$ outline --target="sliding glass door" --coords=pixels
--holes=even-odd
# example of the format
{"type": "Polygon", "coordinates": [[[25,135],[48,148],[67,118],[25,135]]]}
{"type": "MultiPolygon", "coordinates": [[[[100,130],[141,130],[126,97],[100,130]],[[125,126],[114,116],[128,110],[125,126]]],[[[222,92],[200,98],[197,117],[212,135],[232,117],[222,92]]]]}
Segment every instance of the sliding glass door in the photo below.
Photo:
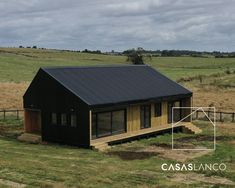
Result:
{"type": "Polygon", "coordinates": [[[106,136],[123,133],[124,132],[126,131],[126,111],[124,110],[114,110],[116,111],[102,112],[97,112],[92,114],[92,138],[96,138],[106,136]]]}
{"type": "Polygon", "coordinates": [[[151,127],[151,106],[149,105],[142,105],[141,108],[140,114],[141,128],[146,128],[151,127]]]}
{"type": "Polygon", "coordinates": [[[110,112],[105,112],[107,113],[99,113],[97,116],[97,125],[98,125],[97,129],[97,133],[98,137],[106,136],[111,135],[111,116],[110,112]]]}
{"type": "Polygon", "coordinates": [[[119,110],[121,111],[113,111],[112,114],[112,134],[117,134],[125,132],[126,129],[125,124],[126,126],[125,119],[125,111],[123,110],[119,110]]]}

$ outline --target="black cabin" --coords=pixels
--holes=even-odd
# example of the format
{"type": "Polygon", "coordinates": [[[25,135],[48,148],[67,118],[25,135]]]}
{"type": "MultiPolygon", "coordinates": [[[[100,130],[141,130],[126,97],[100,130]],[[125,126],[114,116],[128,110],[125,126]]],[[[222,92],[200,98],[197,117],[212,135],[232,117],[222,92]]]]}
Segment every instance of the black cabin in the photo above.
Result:
{"type": "MultiPolygon", "coordinates": [[[[93,140],[105,137],[108,138],[117,135],[132,133],[139,133],[165,125],[167,127],[171,119],[171,106],[191,106],[191,100],[192,92],[186,89],[163,75],[149,66],[143,65],[124,65],[122,66],[106,66],[84,67],[62,67],[40,68],[24,95],[25,123],[25,131],[31,133],[37,133],[41,134],[42,140],[45,141],[74,145],[82,147],[90,147],[93,140]]],[[[179,112],[177,118],[190,112],[185,110],[179,112]]]]}

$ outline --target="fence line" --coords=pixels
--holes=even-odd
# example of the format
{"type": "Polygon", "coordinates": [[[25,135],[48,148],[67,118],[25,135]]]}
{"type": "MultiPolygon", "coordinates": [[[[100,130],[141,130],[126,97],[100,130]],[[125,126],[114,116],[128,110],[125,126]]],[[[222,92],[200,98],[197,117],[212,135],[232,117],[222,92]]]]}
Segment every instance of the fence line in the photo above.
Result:
{"type": "MultiPolygon", "coordinates": [[[[235,122],[235,112],[229,112],[215,111],[215,116],[217,121],[223,122],[226,119],[231,119],[231,122],[235,122]]],[[[198,110],[192,115],[193,119],[203,119],[207,118],[205,114],[203,113],[205,112],[209,118],[214,120],[214,111],[207,110],[201,111],[203,110],[198,110]]],[[[0,109],[0,115],[3,114],[3,119],[6,120],[8,114],[11,113],[11,115],[15,116],[18,120],[20,116],[20,113],[24,111],[23,109],[0,109]]]]}
{"type": "Polygon", "coordinates": [[[192,115],[194,115],[193,118],[194,119],[207,118],[205,114],[203,113],[205,112],[209,118],[214,120],[215,117],[217,119],[215,120],[222,122],[227,119],[232,119],[229,121],[234,122],[235,122],[235,112],[227,112],[217,111],[213,112],[215,111],[206,110],[202,111],[203,110],[198,110],[192,115]],[[215,116],[214,118],[214,114],[215,112],[215,116]]]}
{"type": "Polygon", "coordinates": [[[24,111],[25,110],[20,109],[22,110],[16,109],[0,109],[0,116],[2,113],[3,117],[3,120],[6,120],[8,114],[9,114],[10,112],[12,117],[12,113],[14,117],[15,115],[16,119],[19,119],[20,115],[20,113],[24,111]]]}

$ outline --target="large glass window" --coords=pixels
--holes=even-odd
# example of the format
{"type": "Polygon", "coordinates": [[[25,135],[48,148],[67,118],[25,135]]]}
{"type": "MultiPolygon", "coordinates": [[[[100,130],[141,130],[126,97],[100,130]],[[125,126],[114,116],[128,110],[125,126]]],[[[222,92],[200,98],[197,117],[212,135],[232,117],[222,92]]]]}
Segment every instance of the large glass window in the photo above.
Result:
{"type": "Polygon", "coordinates": [[[104,136],[110,135],[111,133],[111,112],[107,112],[103,113],[98,113],[97,116],[97,120],[98,128],[97,126],[98,135],[99,137],[104,136]]]}
{"type": "Polygon", "coordinates": [[[123,110],[119,110],[121,111],[113,111],[112,114],[112,132],[113,134],[117,134],[120,133],[125,132],[125,111],[123,110]]]}
{"type": "Polygon", "coordinates": [[[118,110],[114,111],[106,112],[101,112],[93,113],[92,116],[92,138],[106,136],[114,134],[118,134],[124,132],[125,132],[126,128],[125,115],[126,110],[118,110]]]}

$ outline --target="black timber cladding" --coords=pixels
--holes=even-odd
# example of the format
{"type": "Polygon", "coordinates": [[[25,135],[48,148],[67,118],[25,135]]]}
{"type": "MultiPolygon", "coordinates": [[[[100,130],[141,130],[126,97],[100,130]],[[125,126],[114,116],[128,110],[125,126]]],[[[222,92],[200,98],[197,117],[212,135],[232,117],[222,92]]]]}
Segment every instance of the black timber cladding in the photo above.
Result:
{"type": "Polygon", "coordinates": [[[56,142],[66,144],[74,145],[84,147],[90,147],[90,135],[89,116],[89,112],[88,105],[77,97],[76,95],[68,91],[64,86],[49,75],[44,71],[40,69],[35,77],[24,95],[24,108],[28,110],[32,110],[36,109],[41,111],[41,133],[43,141],[56,142]],[[63,126],[59,123],[56,125],[52,125],[51,120],[51,112],[57,113],[57,121],[60,122],[61,113],[65,113],[68,115],[72,114],[72,113],[77,115],[77,127],[63,126]]]}
{"type": "Polygon", "coordinates": [[[161,98],[180,95],[184,96],[188,95],[192,95],[192,92],[186,89],[180,85],[173,81],[168,78],[149,66],[145,65],[127,65],[125,66],[107,66],[85,67],[66,67],[46,68],[42,68],[43,72],[44,71],[56,80],[86,103],[91,106],[107,104],[113,104],[125,102],[138,101],[161,98]]]}

